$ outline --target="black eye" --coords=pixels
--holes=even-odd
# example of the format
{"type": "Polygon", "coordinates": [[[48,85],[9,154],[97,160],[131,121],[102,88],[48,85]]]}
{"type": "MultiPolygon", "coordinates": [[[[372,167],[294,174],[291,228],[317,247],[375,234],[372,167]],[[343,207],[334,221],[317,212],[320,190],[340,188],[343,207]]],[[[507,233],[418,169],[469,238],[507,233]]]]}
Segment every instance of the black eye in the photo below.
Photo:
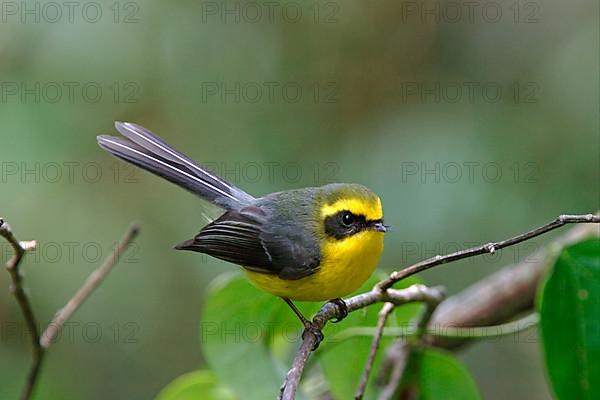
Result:
{"type": "Polygon", "coordinates": [[[355,215],[350,212],[346,211],[344,212],[343,213],[341,219],[343,224],[346,226],[351,226],[355,221],[355,215]]]}

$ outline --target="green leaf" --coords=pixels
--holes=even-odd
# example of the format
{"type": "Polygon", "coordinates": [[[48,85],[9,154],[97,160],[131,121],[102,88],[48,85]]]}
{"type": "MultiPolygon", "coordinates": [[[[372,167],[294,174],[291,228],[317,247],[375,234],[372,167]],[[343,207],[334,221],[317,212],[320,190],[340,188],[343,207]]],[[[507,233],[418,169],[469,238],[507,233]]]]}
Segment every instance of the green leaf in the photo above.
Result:
{"type": "MultiPolygon", "coordinates": [[[[277,393],[293,357],[301,342],[302,326],[293,312],[279,299],[255,288],[241,274],[227,274],[217,278],[211,286],[203,312],[200,330],[200,339],[203,353],[209,366],[221,382],[225,383],[239,398],[258,399],[273,398],[277,393]]],[[[368,353],[371,337],[358,337],[342,342],[336,338],[342,329],[354,326],[375,326],[379,307],[373,306],[368,309],[355,312],[339,324],[328,324],[324,330],[325,339],[313,358],[320,359],[321,355],[332,361],[331,368],[326,368],[337,389],[344,387],[343,394],[353,393],[368,353]],[[349,353],[356,358],[355,364],[348,361],[349,353]],[[360,351],[351,343],[356,340],[360,344],[360,351]],[[335,351],[332,356],[326,356],[329,350],[335,351]]],[[[402,317],[390,318],[390,324],[394,326],[411,318],[418,312],[419,307],[411,306],[401,307],[397,310],[402,317]]],[[[295,303],[299,310],[309,318],[321,308],[322,302],[295,303]]],[[[298,399],[314,388],[304,379],[297,395],[298,399]]],[[[373,276],[359,291],[368,291],[379,280],[373,276]]],[[[419,282],[408,278],[399,288],[419,282]]],[[[383,338],[382,345],[390,342],[392,338],[383,338]]],[[[311,373],[306,370],[305,378],[311,373]]],[[[313,366],[311,361],[307,369],[313,366]]]]}
{"type": "Polygon", "coordinates": [[[600,239],[594,238],[566,248],[561,252],[540,292],[539,304],[540,318],[540,328],[547,370],[556,397],[560,399],[600,399],[600,313],[600,239]]]}
{"type": "MultiPolygon", "coordinates": [[[[378,313],[383,305],[379,304],[352,313],[338,324],[328,324],[324,332],[326,339],[319,349],[315,354],[330,390],[336,399],[344,399],[353,398],[357,386],[370,350],[372,336],[353,336],[347,337],[344,333],[350,329],[358,327],[376,327],[378,318],[378,313]]],[[[416,316],[421,308],[419,304],[407,304],[396,309],[388,319],[386,326],[406,326],[411,319],[416,316]]],[[[382,351],[379,351],[376,357],[365,395],[367,399],[376,397],[374,378],[380,364],[382,351]]],[[[369,291],[382,276],[373,276],[357,292],[369,291]]],[[[410,278],[399,283],[396,287],[401,288],[420,282],[417,278],[410,278]]],[[[380,343],[380,349],[385,349],[395,338],[383,336],[380,343]]]]}
{"type": "Polygon", "coordinates": [[[481,398],[476,384],[469,372],[457,358],[450,353],[432,348],[429,348],[423,351],[415,353],[411,356],[407,370],[404,388],[412,384],[416,384],[420,400],[477,400],[481,398]]]}
{"type": "Polygon", "coordinates": [[[211,371],[204,370],[197,371],[185,374],[177,378],[168,385],[157,395],[156,400],[235,400],[236,398],[230,390],[220,385],[216,377],[211,371]]]}
{"type": "Polygon", "coordinates": [[[285,376],[285,368],[269,351],[269,345],[273,337],[275,315],[281,313],[287,306],[280,300],[255,288],[239,274],[228,274],[218,277],[211,286],[201,319],[200,334],[201,347],[208,364],[221,382],[225,382],[239,398],[264,400],[276,396],[285,376]]]}

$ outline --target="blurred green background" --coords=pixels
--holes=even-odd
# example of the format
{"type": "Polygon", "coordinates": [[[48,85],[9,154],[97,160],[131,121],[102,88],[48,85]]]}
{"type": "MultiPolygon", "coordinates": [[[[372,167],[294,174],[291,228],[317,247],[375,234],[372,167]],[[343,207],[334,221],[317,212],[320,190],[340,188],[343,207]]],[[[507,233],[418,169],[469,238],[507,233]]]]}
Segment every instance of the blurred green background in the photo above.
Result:
{"type": "MultiPolygon", "coordinates": [[[[383,198],[386,222],[392,225],[380,269],[391,270],[434,254],[519,233],[564,213],[592,213],[599,205],[598,67],[599,53],[598,6],[597,1],[482,2],[471,11],[463,3],[382,1],[377,3],[311,2],[275,2],[271,14],[265,2],[115,1],[77,2],[70,8],[60,2],[3,2],[0,29],[1,212],[21,240],[37,238],[41,247],[22,264],[39,323],[46,324],[110,250],[132,220],[140,222],[143,232],[125,260],[74,317],[47,357],[37,391],[38,399],[149,399],[178,375],[204,366],[197,339],[203,295],[211,279],[234,266],[197,254],[171,251],[171,246],[194,235],[204,223],[200,202],[185,191],[115,160],[96,146],[96,134],[113,132],[114,119],[140,123],[254,195],[333,181],[365,183],[383,198]]],[[[460,355],[473,373],[486,399],[540,399],[549,398],[536,337],[531,340],[508,338],[476,344],[460,355]]],[[[18,308],[8,289],[9,274],[0,274],[0,328],[0,399],[17,398],[30,358],[30,347],[18,308]]],[[[424,273],[427,283],[445,285],[451,294],[502,267],[537,251],[523,245],[493,258],[468,260],[424,273]]],[[[534,242],[540,246],[552,239],[550,234],[534,242]]],[[[9,249],[2,243],[3,261],[9,249]]]]}

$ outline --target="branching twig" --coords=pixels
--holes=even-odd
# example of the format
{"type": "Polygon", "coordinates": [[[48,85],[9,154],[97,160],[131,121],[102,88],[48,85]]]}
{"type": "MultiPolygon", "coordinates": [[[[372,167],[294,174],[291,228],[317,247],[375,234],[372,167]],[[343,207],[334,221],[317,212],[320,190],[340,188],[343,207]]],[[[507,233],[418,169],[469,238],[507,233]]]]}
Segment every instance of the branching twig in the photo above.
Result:
{"type": "MultiPolygon", "coordinates": [[[[536,260],[507,267],[478,282],[460,293],[445,300],[436,308],[427,326],[425,344],[446,348],[454,348],[479,337],[472,334],[468,337],[452,339],[434,334],[437,332],[445,332],[452,327],[464,327],[485,326],[489,329],[499,328],[503,332],[501,326],[490,326],[506,320],[532,308],[538,284],[547,266],[547,254],[554,251],[536,253],[536,260]]],[[[410,343],[406,341],[398,341],[386,350],[382,373],[388,375],[390,383],[395,382],[400,383],[403,371],[410,354],[410,343]]],[[[571,229],[548,245],[550,249],[563,247],[584,239],[589,236],[600,236],[600,231],[597,226],[582,225],[571,229]]],[[[513,335],[520,329],[531,325],[536,316],[530,316],[520,321],[521,328],[514,328],[515,321],[508,323],[510,331],[513,335]]],[[[387,399],[394,395],[397,387],[392,391],[387,388],[382,391],[380,399],[387,399]],[[388,397],[383,396],[387,393],[388,397]]]]}
{"type": "Polygon", "coordinates": [[[409,338],[400,338],[390,347],[390,351],[386,352],[386,358],[384,361],[384,366],[380,374],[380,380],[384,381],[383,374],[384,376],[387,370],[391,370],[390,376],[387,380],[387,384],[380,393],[379,400],[389,400],[393,398],[397,391],[402,380],[402,378],[412,351],[417,346],[421,346],[426,333],[426,328],[433,314],[438,306],[444,298],[440,295],[439,297],[427,299],[426,307],[420,315],[416,316],[412,322],[416,327],[417,334],[413,337],[409,338]]]}
{"type": "Polygon", "coordinates": [[[402,380],[405,371],[413,348],[413,344],[407,340],[400,339],[387,349],[380,373],[379,379],[382,381],[387,381],[387,383],[381,391],[379,396],[379,400],[384,400],[392,398],[396,392],[402,380]],[[384,378],[385,374],[389,377],[384,378]]]}
{"type": "MultiPolygon", "coordinates": [[[[397,345],[399,349],[404,349],[408,350],[414,343],[420,343],[425,334],[425,329],[434,311],[438,305],[444,298],[444,290],[438,287],[430,289],[430,295],[422,299],[426,306],[422,313],[415,318],[412,323],[416,328],[416,335],[411,339],[413,343],[409,342],[403,338],[399,339],[392,347],[397,345]]],[[[373,363],[382,337],[386,319],[396,306],[390,303],[386,303],[380,312],[377,326],[374,335],[370,353],[355,396],[356,400],[362,399],[373,363]]],[[[402,375],[405,366],[400,359],[390,359],[386,360],[388,367],[392,369],[392,376],[402,375]]],[[[392,379],[386,388],[390,393],[390,398],[396,390],[399,380],[392,379]]],[[[381,398],[387,398],[382,396],[386,391],[384,388],[381,398]]],[[[409,358],[407,353],[405,361],[409,358]]]]}
{"type": "Polygon", "coordinates": [[[401,270],[391,273],[389,277],[378,284],[378,287],[382,290],[389,288],[397,282],[408,277],[441,264],[455,261],[473,256],[489,253],[493,253],[498,250],[520,243],[558,228],[566,224],[575,223],[596,223],[600,222],[600,216],[591,214],[585,215],[561,215],[553,221],[530,231],[502,241],[489,243],[469,249],[459,251],[443,256],[439,255],[419,262],[401,270]]]}
{"type": "Polygon", "coordinates": [[[45,353],[65,322],[102,281],[114,266],[125,249],[135,238],[139,232],[139,228],[135,225],[131,226],[113,253],[105,261],[102,265],[91,274],[83,285],[63,309],[59,310],[53,320],[41,336],[39,332],[32,308],[23,286],[23,281],[19,269],[19,265],[26,251],[35,249],[36,241],[19,242],[14,236],[9,225],[0,218],[0,236],[4,237],[13,247],[14,254],[5,265],[12,279],[12,290],[16,297],[31,334],[33,349],[33,356],[31,365],[21,396],[22,400],[30,399],[38,376],[45,353]]]}
{"type": "Polygon", "coordinates": [[[38,242],[32,241],[19,242],[13,235],[10,225],[0,218],[0,236],[4,237],[11,245],[14,253],[10,259],[6,262],[5,266],[10,275],[12,282],[11,290],[14,294],[25,317],[28,327],[33,339],[39,340],[39,332],[30,302],[22,284],[22,275],[19,269],[20,262],[27,251],[34,250],[38,242]]]}
{"type": "Polygon", "coordinates": [[[374,333],[369,355],[359,382],[355,395],[355,400],[362,400],[368,381],[369,376],[377,353],[385,325],[388,317],[395,307],[394,303],[385,303],[378,315],[378,322],[374,333]]]}
{"type": "MultiPolygon", "coordinates": [[[[571,223],[600,223],[600,216],[591,214],[585,215],[562,215],[549,223],[525,233],[499,242],[495,242],[445,255],[440,255],[419,262],[401,270],[391,273],[389,277],[380,282],[369,292],[355,296],[346,300],[349,312],[380,302],[388,302],[398,305],[408,302],[405,297],[400,301],[395,297],[418,286],[422,292],[432,290],[419,284],[403,290],[395,290],[390,288],[397,282],[410,276],[439,265],[482,254],[491,253],[506,247],[511,246],[571,223]]],[[[281,388],[280,398],[284,400],[290,400],[294,399],[298,384],[311,351],[316,341],[316,337],[312,333],[307,332],[293,362],[292,368],[288,372],[284,383],[281,388]]],[[[337,316],[338,310],[336,306],[330,303],[326,303],[313,319],[314,327],[321,330],[328,320],[337,316]]],[[[408,301],[423,301],[422,296],[420,299],[412,298],[408,301]]]]}
{"type": "MultiPolygon", "coordinates": [[[[428,301],[432,298],[440,298],[441,288],[429,288],[423,285],[416,284],[405,289],[389,289],[386,291],[381,291],[376,287],[370,291],[350,298],[345,300],[348,312],[352,312],[376,303],[389,302],[396,306],[413,302],[419,302],[428,301]]],[[[285,381],[281,387],[280,398],[283,400],[290,400],[294,399],[297,388],[306,363],[317,339],[310,331],[306,331],[302,344],[294,359],[292,367],[287,374],[285,381]]],[[[326,303],[315,316],[312,321],[314,327],[321,330],[329,320],[339,317],[339,311],[337,305],[330,303],[326,303]]]]}
{"type": "Polygon", "coordinates": [[[19,267],[24,255],[28,251],[35,249],[37,242],[33,241],[20,242],[15,238],[10,225],[0,218],[0,236],[4,237],[11,245],[13,249],[13,256],[6,262],[5,266],[11,278],[11,290],[15,296],[25,320],[30,334],[33,345],[32,363],[21,398],[25,400],[29,398],[43,358],[43,351],[39,345],[40,334],[33,310],[27,294],[23,286],[23,277],[19,267]]]}
{"type": "MultiPolygon", "coordinates": [[[[543,249],[535,253],[535,258],[502,268],[494,273],[466,288],[459,293],[444,300],[436,310],[429,324],[429,332],[440,332],[452,327],[467,327],[496,325],[512,319],[524,312],[528,312],[533,307],[539,283],[548,267],[548,264],[556,251],[591,236],[600,237],[600,230],[599,226],[581,225],[569,230],[554,240],[543,249]]],[[[465,339],[450,339],[432,335],[427,338],[428,344],[449,349],[455,348],[470,341],[465,339]]]]}

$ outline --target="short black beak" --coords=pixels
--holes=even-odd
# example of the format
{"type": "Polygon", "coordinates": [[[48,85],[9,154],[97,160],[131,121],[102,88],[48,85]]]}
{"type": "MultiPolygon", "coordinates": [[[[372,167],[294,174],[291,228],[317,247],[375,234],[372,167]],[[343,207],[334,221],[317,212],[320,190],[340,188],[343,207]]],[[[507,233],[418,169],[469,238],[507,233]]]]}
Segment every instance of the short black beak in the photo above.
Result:
{"type": "Polygon", "coordinates": [[[373,230],[381,232],[387,232],[388,226],[384,225],[384,223],[382,222],[377,222],[371,225],[371,226],[373,230]]]}

